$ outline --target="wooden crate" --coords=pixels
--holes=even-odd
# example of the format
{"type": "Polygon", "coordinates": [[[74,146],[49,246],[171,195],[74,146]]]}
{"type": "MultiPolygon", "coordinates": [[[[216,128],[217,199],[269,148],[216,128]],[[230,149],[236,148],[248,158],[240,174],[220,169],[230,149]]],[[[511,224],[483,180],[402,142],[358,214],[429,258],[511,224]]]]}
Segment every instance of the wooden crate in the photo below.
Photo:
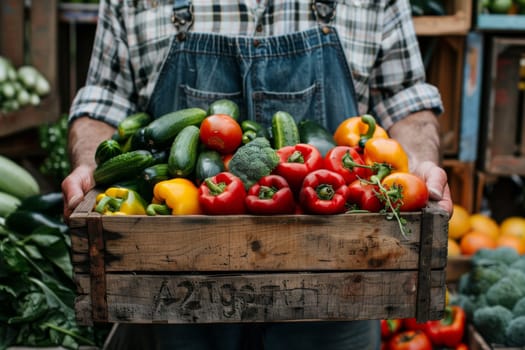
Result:
{"type": "Polygon", "coordinates": [[[476,329],[472,324],[468,324],[467,327],[466,338],[467,336],[467,342],[470,350],[523,350],[523,347],[506,347],[502,345],[495,344],[491,344],[487,343],[483,337],[476,329]]]}
{"type": "Polygon", "coordinates": [[[306,320],[351,320],[416,317],[420,320],[439,319],[443,316],[447,249],[448,214],[434,204],[423,211],[403,214],[412,233],[404,239],[396,221],[379,214],[312,215],[254,216],[102,216],[92,211],[96,194],[93,190],[70,218],[74,272],[79,288],[76,310],[79,323],[106,322],[155,323],[263,322],[306,320]]]}
{"type": "Polygon", "coordinates": [[[443,2],[448,15],[443,16],[421,16],[413,17],[414,26],[417,34],[421,36],[452,35],[460,35],[468,33],[471,27],[473,9],[472,8],[472,0],[444,0],[443,2]]]}
{"type": "Polygon", "coordinates": [[[481,135],[483,144],[480,149],[485,151],[481,154],[483,170],[490,174],[497,175],[525,175],[525,110],[523,106],[525,102],[518,88],[520,81],[520,65],[525,65],[525,39],[512,37],[501,37],[497,36],[491,38],[489,66],[486,70],[487,76],[485,107],[486,113],[484,127],[481,135]]]}
{"type": "Polygon", "coordinates": [[[24,64],[31,64],[41,72],[49,82],[51,86],[51,93],[43,99],[40,105],[35,107],[26,107],[18,111],[6,114],[0,113],[0,137],[13,134],[51,121],[56,121],[59,117],[58,71],[57,62],[57,29],[58,25],[57,16],[57,6],[58,0],[45,0],[31,1],[29,7],[25,6],[26,1],[18,0],[1,0],[0,5],[0,22],[4,28],[10,29],[0,31],[0,55],[10,59],[14,66],[18,67],[24,64]]]}

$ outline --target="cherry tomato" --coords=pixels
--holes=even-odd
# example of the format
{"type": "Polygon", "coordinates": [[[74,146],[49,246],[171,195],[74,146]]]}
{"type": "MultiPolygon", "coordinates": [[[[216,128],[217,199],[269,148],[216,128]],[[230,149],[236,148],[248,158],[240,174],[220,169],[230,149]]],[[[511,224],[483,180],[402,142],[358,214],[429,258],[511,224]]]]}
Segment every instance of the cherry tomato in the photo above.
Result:
{"type": "MultiPolygon", "coordinates": [[[[405,172],[395,172],[386,176],[381,182],[384,187],[388,189],[392,189],[395,186],[399,187],[401,191],[401,204],[399,208],[400,211],[417,211],[423,208],[427,204],[429,197],[429,192],[425,182],[419,177],[411,173],[405,172]]],[[[396,206],[398,203],[394,203],[396,206]]]]}
{"type": "Polygon", "coordinates": [[[428,337],[425,333],[421,331],[407,330],[408,331],[403,331],[393,336],[388,343],[388,348],[391,350],[432,350],[432,345],[428,337]]]}
{"type": "Polygon", "coordinates": [[[200,141],[208,148],[217,151],[222,154],[226,154],[233,153],[240,145],[242,141],[242,130],[237,121],[230,116],[225,114],[214,114],[205,118],[202,122],[200,128],[200,141]]]}

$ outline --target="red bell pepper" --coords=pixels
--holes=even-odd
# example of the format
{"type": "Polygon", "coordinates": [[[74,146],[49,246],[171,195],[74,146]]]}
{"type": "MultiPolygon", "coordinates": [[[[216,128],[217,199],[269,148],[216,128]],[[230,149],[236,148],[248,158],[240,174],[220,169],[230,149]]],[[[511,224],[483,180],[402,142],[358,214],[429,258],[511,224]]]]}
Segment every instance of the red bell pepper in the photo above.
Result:
{"type": "Polygon", "coordinates": [[[371,169],[360,166],[356,166],[356,162],[359,165],[364,165],[365,163],[355,147],[343,146],[336,146],[328,151],[324,160],[324,168],[334,171],[342,175],[345,179],[347,185],[358,179],[366,179],[373,174],[371,169]]]}
{"type": "Polygon", "coordinates": [[[199,187],[199,203],[204,213],[211,215],[228,215],[241,214],[245,213],[245,202],[246,192],[242,180],[229,172],[221,172],[214,176],[206,179],[203,182],[199,187]]]}
{"type": "Polygon", "coordinates": [[[436,346],[441,346],[454,347],[460,344],[463,339],[466,321],[466,316],[465,312],[461,307],[454,305],[450,305],[445,308],[444,317],[440,320],[426,321],[424,331],[428,336],[433,344],[436,346]]]}
{"type": "Polygon", "coordinates": [[[293,146],[286,146],[277,150],[277,153],[280,159],[279,163],[272,173],[282,176],[285,178],[293,192],[296,193],[301,189],[302,182],[306,175],[313,171],[323,167],[323,159],[319,150],[315,147],[308,144],[300,143],[293,146]]]}
{"type": "Polygon", "coordinates": [[[380,321],[381,331],[381,338],[384,340],[388,339],[395,334],[401,329],[402,325],[402,319],[383,319],[380,321]]]}
{"type": "Polygon", "coordinates": [[[382,210],[384,206],[380,199],[378,195],[379,191],[379,186],[362,180],[357,179],[348,185],[349,191],[348,204],[355,210],[362,210],[370,212],[378,212],[382,210]]]}
{"type": "Polygon", "coordinates": [[[311,172],[304,178],[299,197],[300,204],[306,212],[314,214],[338,214],[346,211],[346,204],[349,193],[349,189],[345,182],[343,176],[335,172],[325,169],[319,169],[311,172]]]}
{"type": "Polygon", "coordinates": [[[281,176],[272,174],[263,177],[254,185],[249,190],[246,197],[245,202],[248,212],[261,215],[292,214],[295,213],[295,208],[296,206],[293,193],[286,180],[281,176]]]}

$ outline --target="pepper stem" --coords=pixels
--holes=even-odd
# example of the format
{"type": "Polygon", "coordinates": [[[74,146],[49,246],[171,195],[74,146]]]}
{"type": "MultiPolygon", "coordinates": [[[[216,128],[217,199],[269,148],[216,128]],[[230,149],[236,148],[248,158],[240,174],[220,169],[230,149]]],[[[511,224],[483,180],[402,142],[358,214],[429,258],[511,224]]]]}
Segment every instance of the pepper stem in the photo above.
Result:
{"type": "Polygon", "coordinates": [[[210,178],[206,178],[204,181],[206,185],[210,191],[210,194],[214,195],[214,196],[222,194],[225,190],[227,186],[225,182],[216,183],[210,178]]]}
{"type": "Polygon", "coordinates": [[[261,186],[259,190],[258,198],[261,199],[272,199],[275,194],[278,191],[275,188],[267,186],[261,186]]]}
{"type": "Polygon", "coordinates": [[[287,161],[290,163],[299,163],[304,164],[304,158],[303,154],[299,151],[295,151],[288,157],[287,161]]]}
{"type": "Polygon", "coordinates": [[[328,184],[322,184],[318,186],[317,185],[316,191],[318,198],[324,200],[330,200],[334,197],[335,193],[335,192],[332,186],[328,184]]]}
{"type": "Polygon", "coordinates": [[[361,116],[361,120],[363,123],[368,125],[368,129],[366,134],[362,134],[358,145],[362,148],[364,148],[366,142],[371,138],[372,138],[375,132],[376,128],[376,122],[374,117],[368,114],[365,114],[361,116]]]}

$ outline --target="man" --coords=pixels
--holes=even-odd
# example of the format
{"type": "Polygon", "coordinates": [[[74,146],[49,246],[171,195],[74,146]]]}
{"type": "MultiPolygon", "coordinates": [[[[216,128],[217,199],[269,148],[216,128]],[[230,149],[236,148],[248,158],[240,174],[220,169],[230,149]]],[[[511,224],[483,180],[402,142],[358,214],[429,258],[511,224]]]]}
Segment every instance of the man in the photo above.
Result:
{"type": "MultiPolygon", "coordinates": [[[[99,22],[86,86],[79,91],[71,108],[70,148],[73,171],[63,182],[66,218],[93,186],[94,152],[100,142],[111,137],[119,121],[126,116],[144,110],[154,117],[185,107],[205,107],[214,100],[225,98],[235,101],[241,107],[241,118],[268,124],[273,113],[278,110],[288,111],[298,120],[309,118],[320,122],[333,132],[339,123],[348,117],[367,113],[372,114],[391,136],[399,141],[408,153],[411,170],[426,181],[432,198],[450,213],[452,209],[446,174],[439,166],[439,136],[436,116],[443,110],[437,89],[425,83],[425,73],[412,23],[408,0],[281,1],[263,0],[242,1],[232,0],[200,1],[178,0],[103,0],[100,5],[99,22]]],[[[373,349],[379,346],[377,321],[266,325],[260,328],[267,349],[373,349]]],[[[165,341],[162,347],[237,349],[240,327],[223,325],[202,327],[188,326],[165,327],[159,331],[165,341]]]]}

